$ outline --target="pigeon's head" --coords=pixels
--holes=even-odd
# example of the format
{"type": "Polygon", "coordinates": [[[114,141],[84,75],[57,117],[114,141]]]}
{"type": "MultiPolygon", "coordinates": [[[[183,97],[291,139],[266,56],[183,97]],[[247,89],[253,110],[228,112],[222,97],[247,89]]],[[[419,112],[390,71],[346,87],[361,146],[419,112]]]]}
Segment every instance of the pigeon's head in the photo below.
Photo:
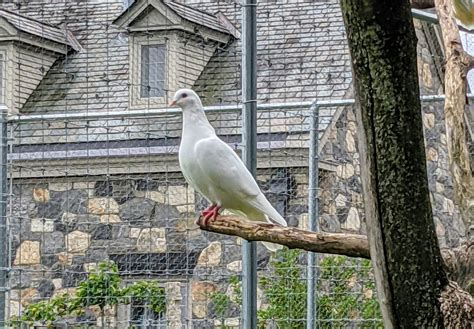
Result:
{"type": "Polygon", "coordinates": [[[202,108],[202,105],[199,97],[193,90],[189,89],[179,89],[175,94],[173,99],[170,103],[169,105],[172,106],[178,106],[182,108],[183,110],[187,109],[198,108],[202,108]]]}

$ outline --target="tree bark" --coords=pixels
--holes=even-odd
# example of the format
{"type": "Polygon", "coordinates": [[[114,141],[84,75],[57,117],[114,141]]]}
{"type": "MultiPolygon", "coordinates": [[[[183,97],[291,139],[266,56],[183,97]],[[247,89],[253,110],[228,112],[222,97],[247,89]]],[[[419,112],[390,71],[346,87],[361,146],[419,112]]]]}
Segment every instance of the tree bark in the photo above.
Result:
{"type": "Polygon", "coordinates": [[[443,327],[443,319],[439,298],[448,281],[443,265],[435,230],[429,196],[421,115],[421,109],[416,62],[416,39],[409,1],[371,0],[340,0],[352,57],[357,97],[361,105],[357,110],[362,133],[359,138],[365,145],[365,154],[361,153],[361,167],[365,167],[364,195],[366,208],[371,215],[368,219],[369,240],[380,300],[388,299],[386,305],[382,305],[384,320],[386,327],[443,327]]]}
{"type": "Polygon", "coordinates": [[[444,289],[440,298],[441,309],[443,316],[443,324],[445,328],[451,328],[455,329],[462,328],[470,328],[474,322],[474,310],[473,297],[467,292],[462,290],[456,282],[450,282],[444,289]]]}
{"type": "Polygon", "coordinates": [[[422,9],[433,8],[434,6],[434,0],[410,0],[412,7],[418,9],[422,9]]]}
{"type": "Polygon", "coordinates": [[[444,108],[446,131],[446,136],[449,158],[449,163],[454,185],[455,196],[455,200],[459,208],[465,225],[469,234],[470,228],[474,223],[474,181],[470,164],[470,159],[466,136],[466,132],[464,116],[466,104],[466,76],[468,71],[474,64],[474,58],[468,54],[463,50],[458,27],[455,18],[451,0],[435,0],[437,14],[442,33],[446,59],[445,76],[445,101],[444,108]]]}

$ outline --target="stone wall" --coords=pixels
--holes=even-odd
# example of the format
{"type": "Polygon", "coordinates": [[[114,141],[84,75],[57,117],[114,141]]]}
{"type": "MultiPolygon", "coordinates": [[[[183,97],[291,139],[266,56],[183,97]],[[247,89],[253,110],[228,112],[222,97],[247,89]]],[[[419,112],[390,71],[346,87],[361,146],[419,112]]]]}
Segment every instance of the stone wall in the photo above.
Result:
{"type": "MultiPolygon", "coordinates": [[[[19,314],[24,305],[65,292],[73,292],[77,285],[98,262],[110,259],[117,263],[122,274],[132,280],[142,278],[156,279],[169,285],[174,282],[182,288],[172,287],[175,298],[167,314],[167,321],[178,329],[191,317],[197,328],[213,316],[208,293],[218,289],[226,289],[229,277],[240,274],[241,266],[240,241],[234,238],[202,231],[194,224],[196,211],[203,208],[206,202],[190,188],[186,186],[178,174],[151,175],[147,180],[140,176],[119,176],[101,180],[68,179],[58,180],[15,181],[10,202],[10,222],[12,265],[9,282],[11,288],[9,309],[10,315],[19,314]]],[[[263,171],[259,179],[269,198],[296,226],[301,215],[308,211],[305,204],[306,188],[306,170],[302,169],[263,171]]],[[[125,308],[120,308],[119,313],[108,313],[109,321],[123,322],[125,308]]],[[[263,268],[268,261],[269,255],[265,248],[259,248],[259,261],[263,268]]],[[[97,310],[91,310],[88,322],[98,318],[97,310]]]]}
{"type": "MultiPolygon", "coordinates": [[[[451,248],[459,246],[466,238],[466,229],[454,201],[453,182],[449,168],[449,164],[444,116],[444,107],[442,102],[424,102],[422,107],[423,111],[423,124],[425,140],[428,180],[431,193],[431,200],[439,243],[441,248],[451,248]]],[[[422,95],[444,94],[442,66],[443,54],[438,50],[437,40],[433,39],[433,25],[414,20],[418,41],[418,67],[420,91],[422,95]]]]}

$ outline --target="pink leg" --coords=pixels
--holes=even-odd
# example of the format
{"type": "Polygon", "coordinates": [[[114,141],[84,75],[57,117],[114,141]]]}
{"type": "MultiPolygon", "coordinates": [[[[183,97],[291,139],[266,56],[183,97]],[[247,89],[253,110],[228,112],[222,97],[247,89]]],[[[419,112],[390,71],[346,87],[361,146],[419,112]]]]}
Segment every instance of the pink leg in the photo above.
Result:
{"type": "Polygon", "coordinates": [[[201,216],[205,217],[204,218],[204,225],[206,225],[207,226],[210,219],[215,220],[218,215],[219,215],[219,211],[221,208],[220,206],[216,205],[212,205],[210,206],[201,212],[201,216]]]}

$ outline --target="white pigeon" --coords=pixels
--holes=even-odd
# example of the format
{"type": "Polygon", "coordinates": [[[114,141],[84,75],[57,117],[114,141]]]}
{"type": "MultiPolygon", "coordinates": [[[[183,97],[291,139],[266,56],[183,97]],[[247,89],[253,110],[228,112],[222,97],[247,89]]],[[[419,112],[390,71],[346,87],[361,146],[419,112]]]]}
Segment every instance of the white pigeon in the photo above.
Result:
{"type": "MultiPolygon", "coordinates": [[[[225,209],[237,215],[242,216],[251,221],[275,223],[287,227],[286,221],[273,207],[261,191],[254,178],[239,157],[230,146],[217,137],[214,129],[207,119],[199,96],[191,89],[180,89],[175,94],[170,106],[176,105],[182,108],[183,116],[182,138],[179,150],[179,161],[182,172],[188,184],[206,198],[212,204],[200,214],[204,217],[205,226],[210,219],[215,219],[221,209],[225,209]]],[[[280,245],[267,242],[262,243],[271,251],[282,249],[280,245]]]]}

